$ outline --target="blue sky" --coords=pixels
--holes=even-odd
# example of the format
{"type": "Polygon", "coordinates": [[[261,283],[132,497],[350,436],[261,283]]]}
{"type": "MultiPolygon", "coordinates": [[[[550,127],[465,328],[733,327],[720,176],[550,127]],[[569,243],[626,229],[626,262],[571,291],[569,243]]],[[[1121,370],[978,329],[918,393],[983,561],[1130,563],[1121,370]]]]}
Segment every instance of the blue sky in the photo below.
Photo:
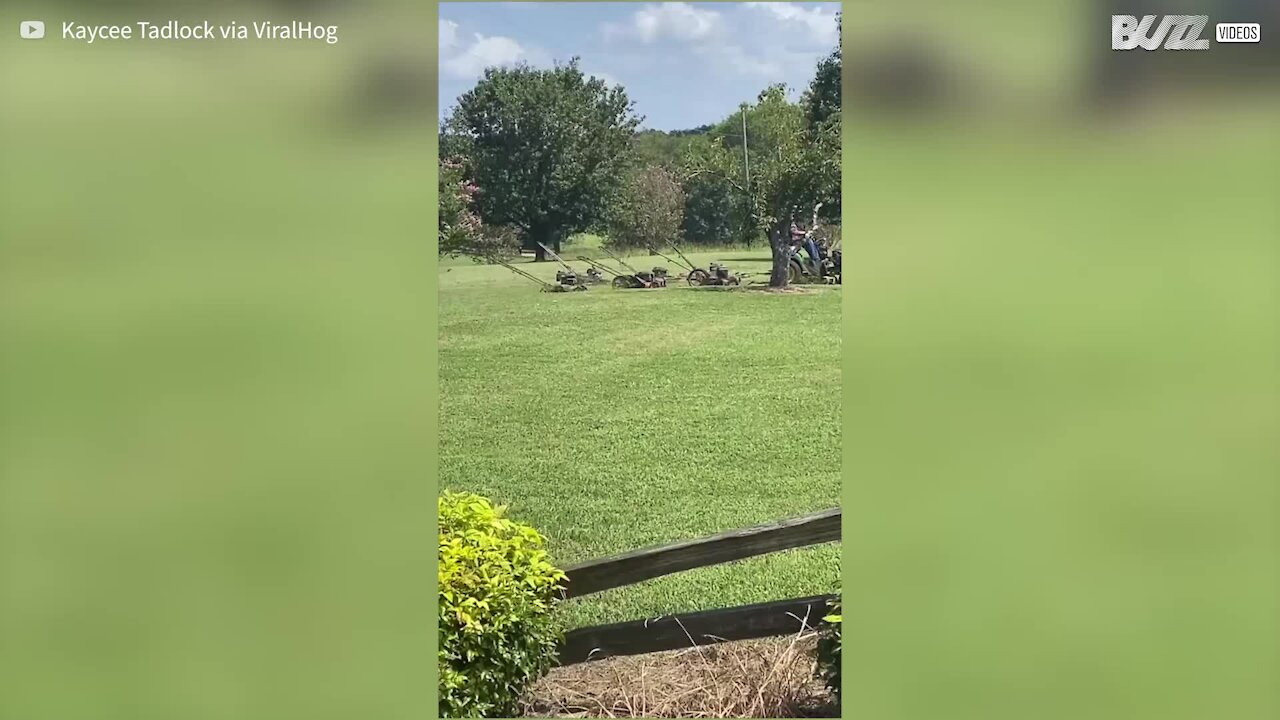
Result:
{"type": "Polygon", "coordinates": [[[440,7],[440,105],[442,116],[455,105],[457,97],[473,86],[486,66],[506,66],[521,62],[547,67],[579,55],[583,71],[613,83],[622,83],[646,127],[663,130],[684,129],[717,122],[772,83],[786,83],[798,95],[810,82],[819,59],[834,50],[837,42],[836,16],[840,3],[673,3],[595,3],[441,2],[440,7]]]}

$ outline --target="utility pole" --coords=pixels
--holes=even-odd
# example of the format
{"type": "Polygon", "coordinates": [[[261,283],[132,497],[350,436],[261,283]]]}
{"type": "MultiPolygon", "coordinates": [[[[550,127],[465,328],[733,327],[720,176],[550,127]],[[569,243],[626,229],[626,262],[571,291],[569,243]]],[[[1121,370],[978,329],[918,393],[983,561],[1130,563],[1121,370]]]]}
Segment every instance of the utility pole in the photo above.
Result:
{"type": "Polygon", "coordinates": [[[749,160],[747,137],[747,114],[748,104],[744,102],[740,107],[742,114],[742,132],[744,163],[744,243],[749,245],[751,234],[750,204],[751,206],[749,160]]]}

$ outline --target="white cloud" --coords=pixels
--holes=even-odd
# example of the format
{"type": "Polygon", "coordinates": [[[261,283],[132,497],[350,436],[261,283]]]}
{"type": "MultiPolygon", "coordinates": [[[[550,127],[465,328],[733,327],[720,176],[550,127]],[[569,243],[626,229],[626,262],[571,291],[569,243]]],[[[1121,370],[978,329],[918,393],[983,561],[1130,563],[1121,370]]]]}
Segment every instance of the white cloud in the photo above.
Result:
{"type": "Polygon", "coordinates": [[[439,24],[439,49],[442,56],[447,52],[455,48],[458,42],[457,32],[458,28],[457,23],[444,19],[440,19],[439,24]]]}
{"type": "Polygon", "coordinates": [[[486,68],[508,66],[528,57],[525,49],[514,39],[501,36],[485,36],[476,32],[475,40],[460,53],[442,62],[442,67],[458,77],[475,77],[481,75],[486,68]]]}
{"type": "MultiPolygon", "coordinates": [[[[666,39],[685,43],[696,60],[713,64],[726,71],[748,75],[770,82],[779,81],[795,60],[784,46],[795,42],[779,42],[768,34],[769,27],[754,27],[743,22],[745,18],[735,15],[726,16],[715,10],[702,9],[685,2],[667,2],[642,6],[623,23],[603,23],[600,29],[606,43],[629,40],[647,44],[666,39]],[[762,34],[760,43],[751,43],[747,37],[762,34]]],[[[773,3],[744,3],[769,12],[768,22],[775,26],[781,22],[798,23],[804,30],[803,47],[814,46],[814,55],[834,44],[836,35],[835,9],[808,9],[785,2],[773,3]]],[[[810,53],[804,53],[806,64],[810,53]]]]}
{"type": "Polygon", "coordinates": [[[750,2],[747,6],[770,14],[778,20],[803,27],[813,43],[823,46],[835,46],[838,42],[838,31],[836,16],[839,6],[834,4],[830,9],[822,7],[806,8],[796,3],[786,2],[750,2]]]}
{"type": "Polygon", "coordinates": [[[605,22],[600,25],[601,38],[606,42],[610,42],[624,37],[628,35],[628,30],[623,26],[615,23],[605,22]]]}
{"type": "Polygon", "coordinates": [[[761,58],[747,52],[741,46],[730,44],[718,44],[714,47],[697,50],[698,54],[711,58],[744,74],[754,75],[767,79],[775,79],[780,77],[784,71],[776,61],[761,58]]]}
{"type": "Polygon", "coordinates": [[[439,48],[441,69],[453,76],[467,79],[479,77],[487,67],[511,66],[520,61],[531,61],[534,54],[512,38],[500,36],[486,36],[476,32],[469,41],[460,36],[458,23],[442,18],[439,23],[439,48]]]}
{"type": "Polygon", "coordinates": [[[615,77],[607,73],[589,70],[584,70],[583,72],[585,76],[598,78],[610,87],[621,84],[615,77]]]}
{"type": "Polygon", "coordinates": [[[721,15],[715,11],[695,8],[687,3],[681,2],[664,3],[647,5],[632,16],[632,26],[634,31],[642,41],[648,43],[664,37],[668,37],[684,41],[703,39],[713,34],[721,25],[721,15]]]}

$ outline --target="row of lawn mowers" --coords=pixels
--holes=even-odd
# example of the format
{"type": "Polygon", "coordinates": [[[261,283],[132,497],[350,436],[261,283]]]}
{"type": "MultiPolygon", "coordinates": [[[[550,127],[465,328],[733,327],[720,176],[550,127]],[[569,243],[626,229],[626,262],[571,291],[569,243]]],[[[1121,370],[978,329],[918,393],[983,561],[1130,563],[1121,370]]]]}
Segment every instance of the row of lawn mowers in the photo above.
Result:
{"type": "MultiPolygon", "coordinates": [[[[614,289],[654,289],[667,287],[670,274],[668,267],[656,266],[648,270],[638,270],[604,247],[600,249],[619,266],[615,268],[582,255],[575,258],[588,266],[585,271],[579,271],[546,245],[539,243],[545,253],[560,265],[553,284],[497,257],[488,258],[494,263],[504,266],[513,272],[538,284],[543,292],[585,291],[590,286],[608,282],[614,289]]],[[[819,254],[818,258],[802,256],[797,245],[790,250],[789,267],[789,283],[796,284],[818,282],[833,284],[840,284],[841,255],[838,241],[832,248],[819,254]]],[[[649,251],[678,267],[687,284],[692,287],[739,286],[748,273],[731,273],[724,264],[712,262],[705,268],[699,267],[689,260],[674,243],[668,243],[675,257],[669,256],[651,247],[649,251]]]]}
{"type": "MultiPolygon", "coordinates": [[[[545,244],[539,243],[545,253],[563,268],[557,271],[554,284],[542,279],[504,260],[494,257],[489,259],[538,284],[544,292],[585,291],[590,286],[608,282],[616,289],[654,289],[666,287],[670,276],[669,268],[656,266],[648,270],[637,269],[607,249],[600,248],[618,267],[613,267],[581,255],[575,258],[587,265],[587,269],[580,272],[545,244]]],[[[686,270],[684,277],[690,286],[740,285],[741,277],[730,272],[721,263],[712,263],[705,269],[693,265],[675,245],[671,243],[671,248],[680,259],[679,262],[651,248],[652,253],[686,270]]]]}

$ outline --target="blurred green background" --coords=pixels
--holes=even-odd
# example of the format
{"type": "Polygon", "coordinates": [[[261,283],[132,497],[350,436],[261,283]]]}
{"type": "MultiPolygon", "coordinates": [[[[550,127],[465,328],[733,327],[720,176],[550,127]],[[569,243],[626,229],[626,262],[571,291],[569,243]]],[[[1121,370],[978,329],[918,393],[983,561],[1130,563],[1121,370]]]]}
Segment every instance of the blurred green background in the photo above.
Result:
{"type": "Polygon", "coordinates": [[[179,6],[157,3],[56,5],[7,3],[0,13],[0,467],[0,718],[285,718],[420,717],[431,712],[434,632],[430,623],[434,416],[434,261],[426,241],[434,182],[434,10],[428,7],[373,5],[341,12],[334,4],[179,6]],[[299,19],[340,25],[340,43],[119,43],[88,46],[56,39],[61,20],[128,22],[168,18],[299,19]],[[18,40],[18,19],[46,19],[49,36],[39,42],[18,40]]]}
{"type": "MultiPolygon", "coordinates": [[[[865,718],[1265,718],[1279,715],[1277,511],[1280,473],[1280,246],[1275,45],[1215,46],[1209,53],[1113,53],[1109,48],[1109,13],[1174,13],[1195,5],[978,2],[886,7],[864,2],[846,13],[846,337],[845,620],[848,627],[845,714],[865,718]]],[[[1213,21],[1256,21],[1266,27],[1275,10],[1260,3],[1199,4],[1213,21]]]]}
{"type": "MultiPolygon", "coordinates": [[[[846,714],[886,718],[1263,718],[1277,715],[1280,379],[1276,57],[1274,3],[1206,4],[1205,12],[1263,23],[1263,44],[1197,53],[1111,53],[1108,14],[1185,12],[1194,2],[1128,9],[1101,3],[846,4],[846,285],[846,619],[851,631],[846,714]]],[[[340,24],[340,43],[82,46],[54,40],[22,44],[12,29],[36,4],[5,3],[0,30],[0,718],[326,718],[423,716],[432,707],[431,544],[435,466],[435,276],[426,238],[434,189],[435,12],[416,3],[219,5],[216,13],[240,19],[289,14],[340,24]]],[[[37,5],[50,27],[65,14],[129,21],[160,14],[160,3],[37,5]]],[[[164,17],[215,13],[194,3],[164,3],[164,17]]]]}

